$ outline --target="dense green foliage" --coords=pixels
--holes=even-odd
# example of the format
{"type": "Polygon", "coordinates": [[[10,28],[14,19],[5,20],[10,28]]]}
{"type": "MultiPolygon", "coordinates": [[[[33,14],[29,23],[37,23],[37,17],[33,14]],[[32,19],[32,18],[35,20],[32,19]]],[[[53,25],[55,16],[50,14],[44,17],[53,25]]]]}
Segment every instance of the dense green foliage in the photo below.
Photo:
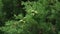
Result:
{"type": "Polygon", "coordinates": [[[0,0],[0,34],[60,34],[60,0],[0,0]]]}

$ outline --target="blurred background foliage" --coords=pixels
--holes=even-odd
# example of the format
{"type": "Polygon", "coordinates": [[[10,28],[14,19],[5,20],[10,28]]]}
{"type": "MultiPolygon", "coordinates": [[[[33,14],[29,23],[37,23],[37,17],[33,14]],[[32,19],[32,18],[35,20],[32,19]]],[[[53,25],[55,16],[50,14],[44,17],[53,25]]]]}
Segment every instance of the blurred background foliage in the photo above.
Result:
{"type": "Polygon", "coordinates": [[[60,0],[0,0],[0,34],[60,34],[60,0]]]}

